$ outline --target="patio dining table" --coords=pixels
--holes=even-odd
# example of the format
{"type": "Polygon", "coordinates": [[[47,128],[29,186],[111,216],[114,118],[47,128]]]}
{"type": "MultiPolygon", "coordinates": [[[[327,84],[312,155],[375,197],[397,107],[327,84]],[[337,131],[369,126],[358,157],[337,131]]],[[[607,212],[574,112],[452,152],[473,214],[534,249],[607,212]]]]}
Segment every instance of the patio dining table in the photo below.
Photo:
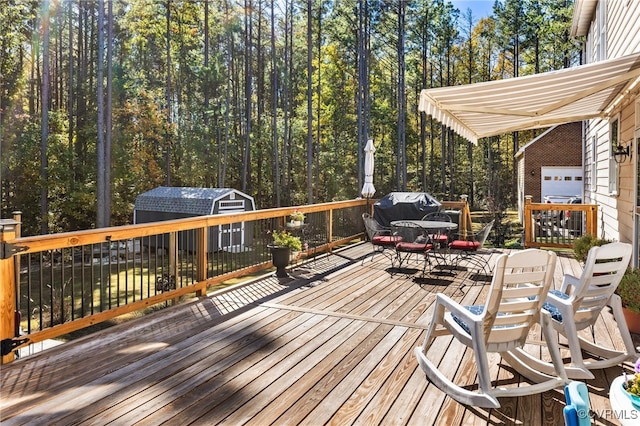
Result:
{"type": "Polygon", "coordinates": [[[414,225],[429,231],[434,231],[443,229],[449,231],[454,230],[458,228],[458,224],[451,222],[440,221],[420,220],[399,220],[391,222],[391,226],[398,226],[404,224],[410,223],[414,225]]]}
{"type": "MultiPolygon", "coordinates": [[[[452,222],[424,220],[398,220],[390,222],[392,227],[414,226],[432,234],[436,233],[452,231],[458,229],[458,224],[452,222]]],[[[438,264],[447,264],[446,254],[439,251],[439,249],[447,249],[447,247],[438,247],[434,244],[434,248],[429,252],[435,257],[438,264]]],[[[426,262],[431,263],[428,259],[429,255],[427,254],[426,262]]]]}

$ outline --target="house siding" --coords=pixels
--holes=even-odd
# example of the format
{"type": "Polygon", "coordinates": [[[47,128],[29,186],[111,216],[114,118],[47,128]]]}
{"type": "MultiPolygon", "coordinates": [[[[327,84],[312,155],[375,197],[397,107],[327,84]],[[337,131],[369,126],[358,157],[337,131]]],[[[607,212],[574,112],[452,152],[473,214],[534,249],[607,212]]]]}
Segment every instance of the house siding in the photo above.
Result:
{"type": "MultiPolygon", "coordinates": [[[[634,220],[633,211],[635,207],[635,159],[629,159],[619,165],[618,184],[618,194],[609,193],[609,169],[610,147],[609,122],[608,118],[587,121],[584,140],[585,164],[585,196],[585,202],[595,203],[599,205],[599,237],[628,242],[633,242],[634,220]],[[592,176],[594,169],[597,176],[592,176]],[[595,159],[596,165],[591,167],[595,159]],[[595,178],[595,185],[591,184],[595,178]]],[[[616,0],[600,0],[595,10],[585,46],[587,62],[593,62],[598,59],[596,47],[605,43],[606,59],[619,57],[640,51],[640,1],[616,0]],[[598,32],[603,28],[606,32],[605,38],[598,38],[598,32]]],[[[632,141],[635,128],[635,104],[640,88],[636,87],[623,103],[611,112],[611,117],[620,117],[620,142],[624,147],[632,141]]]]}
{"type": "Polygon", "coordinates": [[[631,1],[623,0],[611,0],[606,1],[607,9],[607,58],[613,58],[622,56],[640,51],[640,2],[636,0],[631,1]]]}
{"type": "MultiPolygon", "coordinates": [[[[635,197],[634,156],[633,156],[620,165],[618,207],[618,216],[620,240],[628,242],[632,242],[633,238],[633,211],[635,207],[635,197]]],[[[632,145],[634,130],[635,132],[635,106],[632,102],[622,110],[620,115],[621,119],[621,144],[624,146],[632,145]]]]}

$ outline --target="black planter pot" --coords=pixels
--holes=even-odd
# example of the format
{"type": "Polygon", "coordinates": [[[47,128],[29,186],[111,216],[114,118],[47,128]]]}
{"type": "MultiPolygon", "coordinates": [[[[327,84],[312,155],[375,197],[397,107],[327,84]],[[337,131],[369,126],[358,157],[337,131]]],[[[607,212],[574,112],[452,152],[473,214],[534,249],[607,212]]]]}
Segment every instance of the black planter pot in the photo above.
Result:
{"type": "Polygon", "coordinates": [[[280,278],[284,278],[288,277],[285,267],[289,264],[290,256],[290,247],[269,246],[271,250],[272,254],[272,261],[273,265],[277,268],[276,272],[276,276],[280,278]]]}

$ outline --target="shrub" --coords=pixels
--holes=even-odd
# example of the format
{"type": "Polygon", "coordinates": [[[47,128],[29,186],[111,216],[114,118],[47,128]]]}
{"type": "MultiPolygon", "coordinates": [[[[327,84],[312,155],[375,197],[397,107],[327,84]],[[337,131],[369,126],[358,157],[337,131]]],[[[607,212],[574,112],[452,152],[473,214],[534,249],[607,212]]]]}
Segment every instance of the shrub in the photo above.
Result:
{"type": "Polygon", "coordinates": [[[293,235],[286,231],[279,232],[274,230],[273,234],[273,242],[274,246],[283,247],[289,247],[293,251],[301,251],[302,247],[301,240],[300,238],[293,235]]]}
{"type": "Polygon", "coordinates": [[[613,242],[610,240],[597,238],[589,234],[583,236],[574,240],[573,244],[573,248],[575,257],[579,262],[584,263],[586,260],[589,251],[592,247],[597,246],[601,246],[608,243],[613,242]]]}
{"type": "Polygon", "coordinates": [[[622,278],[616,290],[616,292],[621,298],[623,306],[636,313],[640,314],[640,269],[628,268],[622,278]]]}

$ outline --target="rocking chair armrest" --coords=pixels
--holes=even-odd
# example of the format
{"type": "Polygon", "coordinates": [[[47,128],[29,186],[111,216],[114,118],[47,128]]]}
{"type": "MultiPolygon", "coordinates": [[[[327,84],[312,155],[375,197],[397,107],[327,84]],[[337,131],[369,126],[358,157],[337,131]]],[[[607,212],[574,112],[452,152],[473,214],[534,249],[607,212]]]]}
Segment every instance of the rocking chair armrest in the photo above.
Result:
{"type": "Polygon", "coordinates": [[[477,314],[472,313],[471,311],[464,306],[458,303],[449,297],[441,293],[436,294],[436,299],[435,310],[437,311],[439,306],[442,306],[453,314],[470,323],[480,321],[482,320],[482,316],[477,314]]]}
{"type": "Polygon", "coordinates": [[[580,284],[580,279],[574,276],[569,274],[564,274],[563,279],[560,291],[568,295],[572,295],[580,284]]]}
{"type": "Polygon", "coordinates": [[[571,295],[567,298],[563,298],[551,292],[549,292],[546,296],[546,302],[547,302],[557,307],[560,306],[565,306],[569,307],[572,306],[574,299],[571,295]]]}

